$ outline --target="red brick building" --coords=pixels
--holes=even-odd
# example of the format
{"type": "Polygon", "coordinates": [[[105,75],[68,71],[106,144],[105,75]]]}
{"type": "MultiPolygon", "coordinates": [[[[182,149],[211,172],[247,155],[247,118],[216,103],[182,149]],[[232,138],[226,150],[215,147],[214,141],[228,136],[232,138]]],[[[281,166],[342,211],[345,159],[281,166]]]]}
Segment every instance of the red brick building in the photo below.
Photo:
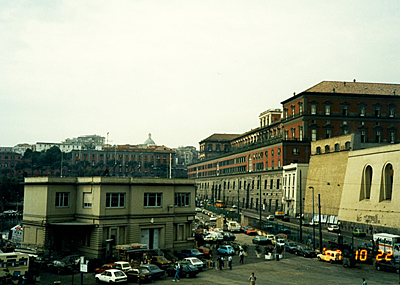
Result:
{"type": "MultiPolygon", "coordinates": [[[[400,126],[400,97],[396,93],[400,93],[400,84],[324,81],[312,87],[281,102],[283,108],[283,112],[279,109],[269,109],[259,115],[260,126],[240,135],[225,135],[215,134],[200,142],[200,162],[188,166],[188,177],[196,180],[198,188],[198,199],[224,199],[228,204],[238,204],[250,208],[258,208],[261,203],[264,210],[278,209],[282,207],[282,166],[294,163],[308,163],[310,155],[310,143],[317,140],[335,137],[352,133],[359,133],[361,137],[361,142],[365,147],[378,144],[398,143],[398,130],[400,126]]],[[[341,150],[324,149],[325,152],[341,150]]]]}

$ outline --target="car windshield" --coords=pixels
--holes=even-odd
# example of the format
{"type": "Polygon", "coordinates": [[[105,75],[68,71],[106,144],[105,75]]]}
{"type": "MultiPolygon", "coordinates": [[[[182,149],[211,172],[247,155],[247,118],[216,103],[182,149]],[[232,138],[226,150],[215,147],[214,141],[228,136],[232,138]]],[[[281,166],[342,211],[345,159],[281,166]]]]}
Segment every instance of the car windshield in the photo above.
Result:
{"type": "Polygon", "coordinates": [[[195,250],[192,250],[192,253],[196,254],[200,254],[200,253],[197,249],[193,249],[195,250]]]}
{"type": "Polygon", "coordinates": [[[143,273],[149,273],[150,271],[146,268],[140,268],[140,272],[143,273]]]}
{"type": "Polygon", "coordinates": [[[198,262],[202,262],[197,258],[192,258],[192,260],[191,258],[192,262],[197,263],[198,262]]]}
{"type": "Polygon", "coordinates": [[[165,261],[168,260],[164,257],[161,257],[160,256],[159,261],[165,261]]]}
{"type": "Polygon", "coordinates": [[[159,268],[155,265],[149,265],[149,268],[152,270],[158,270],[159,268]]]}

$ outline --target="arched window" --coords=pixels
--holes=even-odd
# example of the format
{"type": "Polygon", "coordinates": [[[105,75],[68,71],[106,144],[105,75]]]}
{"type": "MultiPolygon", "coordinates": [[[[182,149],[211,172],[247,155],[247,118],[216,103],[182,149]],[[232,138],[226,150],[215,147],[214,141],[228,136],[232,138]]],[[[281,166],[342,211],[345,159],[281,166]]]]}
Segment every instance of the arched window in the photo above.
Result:
{"type": "Polygon", "coordinates": [[[370,199],[371,188],[372,182],[372,178],[373,172],[372,167],[368,165],[369,166],[365,167],[364,172],[362,178],[360,193],[360,201],[366,199],[370,199]]]}
{"type": "Polygon", "coordinates": [[[329,145],[325,145],[325,153],[329,153],[330,151],[330,146],[329,145]]]}
{"type": "Polygon", "coordinates": [[[350,150],[350,142],[346,142],[345,144],[345,148],[346,150],[350,150]]]}
{"type": "Polygon", "coordinates": [[[385,165],[383,173],[381,186],[380,197],[380,201],[387,200],[391,200],[392,198],[393,182],[393,178],[394,172],[392,164],[389,163],[385,165]]]}
{"type": "Polygon", "coordinates": [[[336,143],[335,146],[335,151],[340,151],[340,147],[339,143],[336,143]]]}
{"type": "Polygon", "coordinates": [[[320,154],[321,152],[321,147],[318,146],[316,149],[316,154],[320,154]]]}

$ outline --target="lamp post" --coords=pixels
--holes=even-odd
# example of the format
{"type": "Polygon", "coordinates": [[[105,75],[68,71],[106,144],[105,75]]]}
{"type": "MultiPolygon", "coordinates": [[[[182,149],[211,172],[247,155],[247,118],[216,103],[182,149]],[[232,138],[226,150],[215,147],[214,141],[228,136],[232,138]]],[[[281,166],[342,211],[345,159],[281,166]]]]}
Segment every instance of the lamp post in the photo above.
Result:
{"type": "Polygon", "coordinates": [[[307,187],[312,190],[312,218],[313,234],[313,249],[315,252],[315,232],[314,215],[314,187],[312,186],[307,187]]]}

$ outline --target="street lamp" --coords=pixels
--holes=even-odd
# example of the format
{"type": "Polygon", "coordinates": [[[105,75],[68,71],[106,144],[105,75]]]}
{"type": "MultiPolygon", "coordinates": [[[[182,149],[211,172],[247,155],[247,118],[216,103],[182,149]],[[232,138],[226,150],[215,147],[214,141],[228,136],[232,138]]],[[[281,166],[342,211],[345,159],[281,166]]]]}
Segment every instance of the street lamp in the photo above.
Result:
{"type": "Polygon", "coordinates": [[[313,249],[315,252],[315,232],[314,215],[314,187],[312,186],[307,187],[312,190],[312,218],[313,234],[313,249]]]}

